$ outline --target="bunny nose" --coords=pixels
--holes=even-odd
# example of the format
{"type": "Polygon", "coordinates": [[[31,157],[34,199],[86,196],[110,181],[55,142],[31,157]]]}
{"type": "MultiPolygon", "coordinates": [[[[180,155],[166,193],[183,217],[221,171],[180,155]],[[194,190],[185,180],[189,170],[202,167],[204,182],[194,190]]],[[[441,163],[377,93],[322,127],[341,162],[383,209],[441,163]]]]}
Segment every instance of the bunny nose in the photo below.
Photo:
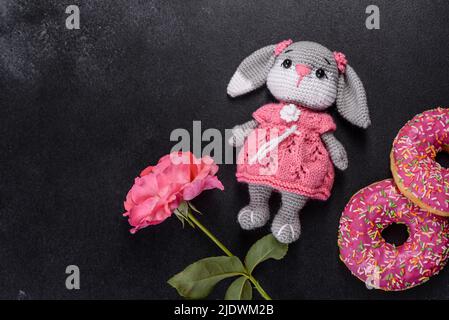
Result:
{"type": "Polygon", "coordinates": [[[307,75],[311,72],[311,69],[307,66],[303,64],[297,64],[296,67],[296,71],[301,78],[305,77],[307,75]]]}
{"type": "Polygon", "coordinates": [[[311,72],[311,69],[307,66],[303,64],[298,64],[295,66],[296,70],[296,71],[299,77],[297,83],[297,87],[298,87],[303,78],[311,72]]]}

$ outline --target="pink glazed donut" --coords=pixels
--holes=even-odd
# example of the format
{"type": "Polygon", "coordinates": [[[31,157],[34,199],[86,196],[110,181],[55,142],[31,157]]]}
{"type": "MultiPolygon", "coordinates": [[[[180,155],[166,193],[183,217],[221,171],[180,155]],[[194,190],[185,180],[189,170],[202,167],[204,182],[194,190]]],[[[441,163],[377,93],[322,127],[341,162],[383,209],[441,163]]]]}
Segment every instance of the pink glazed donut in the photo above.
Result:
{"type": "Polygon", "coordinates": [[[443,167],[435,161],[436,155],[440,152],[449,152],[449,109],[443,108],[437,108],[435,109],[426,111],[416,116],[405,125],[399,132],[394,141],[392,151],[390,156],[391,160],[391,168],[395,182],[401,192],[417,205],[423,209],[432,213],[444,216],[449,216],[449,169],[443,167]]]}
{"type": "Polygon", "coordinates": [[[387,291],[395,291],[404,290],[419,285],[441,270],[445,264],[449,253],[449,224],[447,220],[419,208],[399,192],[392,179],[387,179],[373,184],[357,192],[351,199],[345,208],[340,221],[338,240],[340,251],[340,258],[356,277],[373,287],[387,291]],[[385,241],[380,233],[392,223],[405,224],[408,229],[409,236],[406,242],[398,247],[385,241]]]}

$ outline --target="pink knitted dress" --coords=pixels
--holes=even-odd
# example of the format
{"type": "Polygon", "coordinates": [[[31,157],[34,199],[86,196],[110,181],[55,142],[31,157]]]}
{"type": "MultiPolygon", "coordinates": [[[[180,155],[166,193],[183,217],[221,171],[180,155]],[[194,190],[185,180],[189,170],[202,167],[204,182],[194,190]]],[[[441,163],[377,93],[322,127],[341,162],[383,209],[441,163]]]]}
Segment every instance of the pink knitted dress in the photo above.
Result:
{"type": "Polygon", "coordinates": [[[306,196],[315,199],[325,200],[329,197],[334,178],[334,169],[329,155],[320,137],[324,133],[334,131],[336,127],[331,116],[323,112],[316,112],[297,105],[285,103],[265,105],[252,114],[259,125],[246,139],[244,147],[240,152],[238,158],[237,177],[238,181],[247,183],[267,185],[276,189],[306,196]]]}

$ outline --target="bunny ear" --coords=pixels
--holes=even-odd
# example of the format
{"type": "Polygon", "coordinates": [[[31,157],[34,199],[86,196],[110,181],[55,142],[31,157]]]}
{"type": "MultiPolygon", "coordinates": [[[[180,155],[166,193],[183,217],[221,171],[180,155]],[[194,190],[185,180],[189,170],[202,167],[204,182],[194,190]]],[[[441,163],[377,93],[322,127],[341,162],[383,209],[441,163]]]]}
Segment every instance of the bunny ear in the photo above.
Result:
{"type": "Polygon", "coordinates": [[[247,93],[262,86],[266,82],[267,76],[274,63],[276,55],[275,53],[276,45],[269,45],[256,51],[243,60],[232,77],[227,88],[227,92],[229,96],[234,97],[247,93]]]}
{"type": "Polygon", "coordinates": [[[355,125],[366,129],[371,124],[365,90],[361,81],[355,71],[349,65],[345,65],[345,71],[339,74],[338,88],[336,102],[336,106],[338,111],[342,116],[344,118],[355,125]]]}

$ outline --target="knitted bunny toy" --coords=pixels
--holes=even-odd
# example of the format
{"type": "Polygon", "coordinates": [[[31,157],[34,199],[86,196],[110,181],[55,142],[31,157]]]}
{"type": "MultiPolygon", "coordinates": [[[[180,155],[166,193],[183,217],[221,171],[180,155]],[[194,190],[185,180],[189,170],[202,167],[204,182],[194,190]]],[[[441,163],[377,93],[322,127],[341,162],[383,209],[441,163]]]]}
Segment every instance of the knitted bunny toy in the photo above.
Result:
{"type": "Polygon", "coordinates": [[[334,178],[334,166],[343,171],[348,167],[347,155],[343,146],[332,134],[336,127],[332,117],[323,111],[335,104],[341,116],[356,126],[367,128],[370,124],[369,114],[364,87],[354,70],[348,64],[343,53],[333,52],[318,43],[304,41],[292,43],[290,39],[275,45],[269,45],[258,50],[243,60],[227,86],[227,92],[232,98],[249,92],[266,84],[270,92],[280,102],[264,105],[253,113],[253,120],[234,127],[229,143],[237,147],[245,146],[238,155],[237,180],[249,184],[250,203],[239,211],[238,220],[242,228],[248,230],[265,225],[269,218],[269,210],[268,201],[273,191],[280,191],[282,200],[282,204],[272,223],[271,230],[274,236],[282,243],[290,243],[298,239],[301,231],[299,212],[309,199],[325,200],[329,197],[334,178]]]}

